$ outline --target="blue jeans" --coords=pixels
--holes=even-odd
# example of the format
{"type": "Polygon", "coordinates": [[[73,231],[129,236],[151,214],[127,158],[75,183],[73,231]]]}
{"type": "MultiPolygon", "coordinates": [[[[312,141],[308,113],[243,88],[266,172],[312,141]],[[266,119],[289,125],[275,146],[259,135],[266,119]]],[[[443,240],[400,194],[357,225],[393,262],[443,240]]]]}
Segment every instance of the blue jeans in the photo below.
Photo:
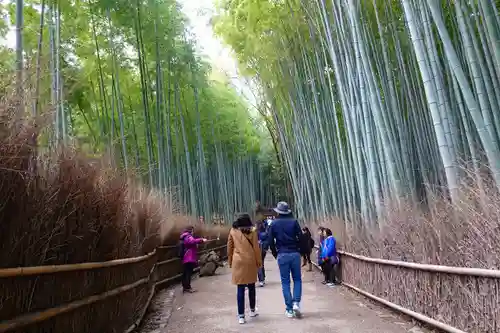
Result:
{"type": "Polygon", "coordinates": [[[255,310],[256,302],[256,296],[255,283],[251,283],[253,284],[245,284],[237,285],[237,294],[238,316],[240,317],[244,317],[245,315],[245,289],[248,288],[249,292],[249,298],[250,308],[251,310],[255,310]]]}
{"type": "Polygon", "coordinates": [[[302,289],[301,270],[301,255],[297,252],[292,253],[284,253],[278,254],[277,261],[279,267],[282,286],[282,290],[284,299],[285,300],[286,310],[292,310],[293,306],[293,303],[299,303],[301,300],[302,289]],[[292,296],[290,288],[290,273],[293,280],[293,298],[292,296]]]}

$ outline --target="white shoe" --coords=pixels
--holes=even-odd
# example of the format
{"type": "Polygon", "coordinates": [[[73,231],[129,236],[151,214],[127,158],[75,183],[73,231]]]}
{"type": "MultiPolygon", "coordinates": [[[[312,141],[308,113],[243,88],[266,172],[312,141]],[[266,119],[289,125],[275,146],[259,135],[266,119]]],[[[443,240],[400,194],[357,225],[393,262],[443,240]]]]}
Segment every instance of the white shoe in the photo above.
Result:
{"type": "Polygon", "coordinates": [[[285,312],[285,316],[289,318],[293,318],[294,316],[294,312],[289,310],[286,310],[285,312]]]}
{"type": "Polygon", "coordinates": [[[238,320],[239,324],[245,324],[246,322],[244,317],[239,317],[238,320]]]}
{"type": "Polygon", "coordinates": [[[259,286],[262,287],[264,287],[265,283],[266,282],[261,281],[263,282],[259,282],[259,286]]]}
{"type": "Polygon", "coordinates": [[[298,303],[294,303],[293,306],[293,313],[295,317],[300,318],[302,315],[300,307],[300,304],[298,303]]]}
{"type": "Polygon", "coordinates": [[[258,315],[258,314],[256,310],[251,310],[250,313],[250,315],[248,316],[253,317],[257,317],[258,315]]]}
{"type": "Polygon", "coordinates": [[[334,283],[327,283],[326,285],[329,287],[334,287],[334,283]]]}

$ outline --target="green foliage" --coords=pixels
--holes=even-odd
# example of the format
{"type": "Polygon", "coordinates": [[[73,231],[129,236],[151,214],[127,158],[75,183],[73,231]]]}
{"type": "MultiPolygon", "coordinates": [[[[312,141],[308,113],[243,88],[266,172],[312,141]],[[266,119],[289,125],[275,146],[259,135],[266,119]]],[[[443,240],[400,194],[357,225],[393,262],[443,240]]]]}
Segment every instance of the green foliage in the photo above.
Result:
{"type": "Polygon", "coordinates": [[[457,166],[460,160],[470,161],[476,173],[481,169],[477,160],[485,161],[491,169],[491,174],[500,190],[499,118],[496,112],[498,105],[500,50],[495,43],[500,29],[498,18],[499,1],[340,0],[218,0],[217,15],[213,22],[215,31],[234,51],[244,72],[258,82],[261,89],[261,111],[277,148],[278,156],[284,161],[294,192],[304,214],[316,218],[331,214],[341,216],[347,220],[373,223],[381,216],[383,203],[409,199],[416,204],[427,201],[428,183],[445,189],[453,202],[456,197],[458,180],[464,176],[457,166]],[[486,157],[480,156],[483,149],[486,157]]]}
{"type": "MultiPolygon", "coordinates": [[[[208,208],[202,208],[208,201],[212,205],[221,200],[209,198],[207,188],[220,182],[217,177],[223,176],[215,170],[223,169],[228,174],[224,179],[250,177],[255,163],[261,154],[262,131],[254,127],[249,115],[248,105],[228,83],[210,79],[211,67],[196,54],[194,41],[189,38],[186,28],[186,19],[175,0],[114,0],[74,1],[67,0],[45,1],[43,27],[40,22],[42,0],[26,0],[24,10],[24,42],[25,62],[31,69],[39,62],[42,75],[38,78],[31,72],[29,76],[30,86],[40,86],[39,105],[56,105],[63,110],[64,116],[56,119],[56,132],[65,127],[82,148],[93,154],[113,153],[123,166],[135,170],[152,186],[167,191],[178,191],[179,202],[194,214],[211,214],[208,208]],[[53,86],[57,76],[56,59],[60,61],[59,69],[62,86],[53,86]],[[43,33],[40,53],[38,53],[40,33],[43,33]],[[54,98],[55,92],[63,97],[63,102],[54,98]]],[[[256,194],[250,179],[244,180],[249,193],[242,197],[225,209],[243,211],[256,194]]],[[[0,73],[11,72],[14,64],[13,50],[2,48],[0,52],[0,73]]],[[[0,7],[14,24],[15,7],[11,4],[0,7]]],[[[0,25],[0,36],[5,36],[7,29],[0,25]]],[[[220,211],[220,205],[209,209],[220,211]]],[[[229,193],[223,193],[228,197],[236,197],[229,193]]]]}

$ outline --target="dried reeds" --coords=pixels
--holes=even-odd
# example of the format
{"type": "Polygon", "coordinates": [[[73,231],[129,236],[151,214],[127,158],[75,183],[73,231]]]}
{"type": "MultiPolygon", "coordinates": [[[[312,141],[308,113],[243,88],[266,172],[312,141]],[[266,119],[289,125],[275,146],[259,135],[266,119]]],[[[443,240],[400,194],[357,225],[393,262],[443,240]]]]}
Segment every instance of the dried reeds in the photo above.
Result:
{"type": "MultiPolygon", "coordinates": [[[[86,262],[98,262],[146,254],[162,244],[175,244],[182,229],[195,221],[178,212],[172,199],[141,187],[128,180],[127,176],[114,168],[104,160],[89,159],[73,147],[60,147],[47,152],[37,151],[33,144],[33,138],[39,134],[33,122],[14,119],[15,103],[6,102],[0,106],[0,201],[2,205],[0,209],[0,267],[35,266],[51,264],[66,264],[86,262]]],[[[221,231],[208,227],[199,231],[206,236],[219,235],[221,231]]]]}
{"type": "MultiPolygon", "coordinates": [[[[331,228],[336,236],[340,236],[343,250],[373,258],[448,266],[493,269],[500,269],[500,195],[493,186],[486,186],[490,183],[484,179],[477,183],[478,176],[469,172],[467,177],[462,184],[458,202],[451,204],[444,196],[436,195],[425,207],[409,202],[402,202],[397,205],[386,204],[384,217],[380,222],[380,228],[355,228],[338,220],[331,219],[315,223],[331,228]]],[[[343,278],[346,282],[372,294],[404,307],[468,332],[497,332],[500,328],[500,317],[497,310],[500,306],[500,297],[497,291],[500,285],[500,281],[497,279],[421,271],[360,261],[346,256],[342,263],[343,278]]]]}
{"type": "MultiPolygon", "coordinates": [[[[149,253],[162,244],[175,244],[181,230],[193,221],[177,210],[173,198],[148,190],[132,182],[129,177],[112,166],[109,161],[89,158],[72,146],[49,148],[33,144],[38,136],[41,143],[46,138],[38,130],[44,126],[31,120],[19,119],[17,100],[0,101],[0,269],[4,268],[100,262],[117,259],[134,257],[149,253]]],[[[155,254],[144,261],[124,265],[60,273],[0,278],[0,321],[6,321],[27,314],[69,304],[131,284],[148,277],[158,258],[155,254]]],[[[84,332],[101,332],[124,331],[134,320],[147,303],[152,285],[152,281],[147,285],[139,286],[121,294],[29,327],[20,329],[24,332],[61,331],[84,332]]],[[[154,276],[166,278],[178,274],[180,267],[179,262],[162,267],[163,272],[155,272],[154,276]]],[[[224,231],[207,227],[196,232],[208,238],[217,234],[224,238],[224,231]]]]}

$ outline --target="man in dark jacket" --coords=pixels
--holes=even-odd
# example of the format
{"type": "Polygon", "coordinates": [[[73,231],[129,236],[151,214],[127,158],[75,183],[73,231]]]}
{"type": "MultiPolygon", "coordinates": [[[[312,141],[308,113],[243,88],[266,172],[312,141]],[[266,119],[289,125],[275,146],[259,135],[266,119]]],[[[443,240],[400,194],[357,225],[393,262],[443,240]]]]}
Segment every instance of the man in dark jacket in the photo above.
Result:
{"type": "Polygon", "coordinates": [[[302,232],[299,223],[291,214],[291,210],[286,202],[279,202],[274,210],[278,215],[271,225],[269,232],[269,244],[274,257],[277,258],[286,308],[286,316],[290,318],[295,317],[301,317],[301,313],[300,304],[302,291],[301,268],[300,241],[302,232]],[[290,289],[290,275],[292,276],[293,282],[293,298],[290,289]]]}
{"type": "Polygon", "coordinates": [[[265,284],[265,272],[264,263],[266,255],[267,252],[269,248],[268,231],[269,228],[267,223],[265,219],[264,221],[258,222],[257,227],[259,244],[261,251],[262,261],[262,265],[259,269],[258,274],[259,284],[262,288],[265,284]]]}
{"type": "Polygon", "coordinates": [[[302,267],[308,265],[308,267],[307,271],[312,271],[312,267],[311,254],[312,250],[314,247],[314,241],[310,232],[308,228],[305,226],[302,230],[300,251],[303,259],[303,262],[302,267]]]}

